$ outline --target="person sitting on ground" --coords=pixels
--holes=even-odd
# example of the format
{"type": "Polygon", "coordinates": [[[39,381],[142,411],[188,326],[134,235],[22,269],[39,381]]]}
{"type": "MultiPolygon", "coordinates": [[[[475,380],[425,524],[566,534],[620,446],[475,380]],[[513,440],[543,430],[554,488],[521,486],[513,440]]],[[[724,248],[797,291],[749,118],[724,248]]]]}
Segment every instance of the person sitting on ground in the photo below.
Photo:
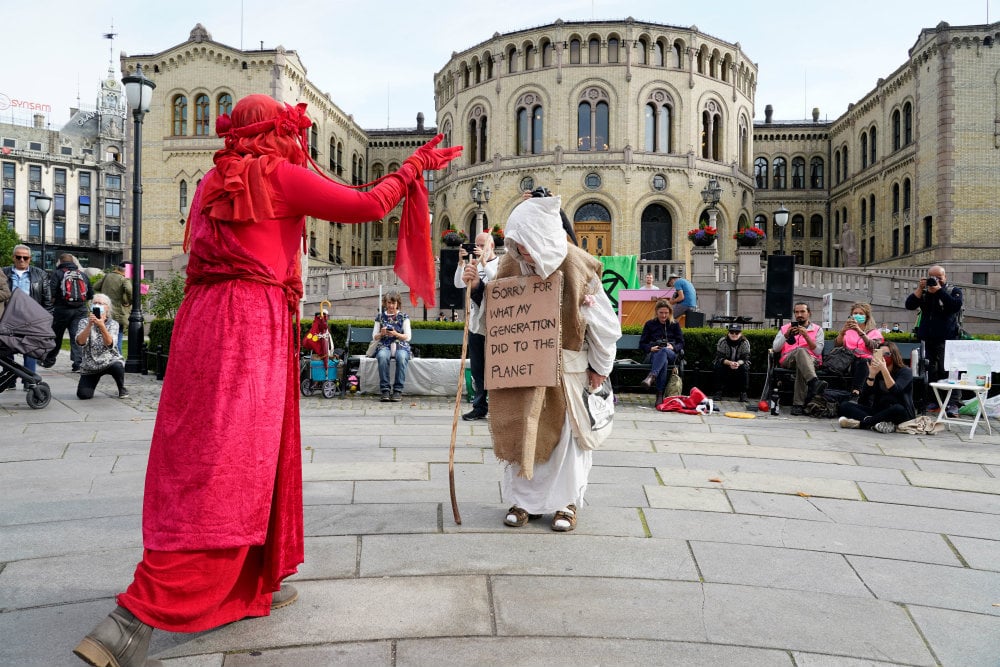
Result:
{"type": "Polygon", "coordinates": [[[857,402],[864,384],[865,378],[868,372],[868,363],[872,358],[872,351],[876,349],[883,340],[883,334],[876,324],[872,315],[871,307],[868,303],[858,302],[851,305],[851,314],[836,337],[835,342],[836,347],[844,347],[852,352],[855,358],[850,371],[852,377],[850,401],[857,402]]]}
{"type": "Polygon", "coordinates": [[[117,348],[118,323],[112,318],[112,306],[110,298],[105,294],[95,294],[92,303],[92,310],[87,319],[79,321],[75,333],[75,341],[80,348],[81,358],[81,373],[77,389],[77,397],[81,400],[87,400],[92,398],[101,377],[111,375],[117,386],[119,398],[127,398],[129,394],[124,383],[125,370],[123,357],[117,348]]]}
{"type": "Polygon", "coordinates": [[[378,364],[381,398],[381,402],[401,402],[408,364],[412,355],[409,343],[411,336],[411,329],[409,317],[400,311],[402,298],[399,292],[392,291],[383,296],[383,309],[374,323],[373,337],[378,343],[375,356],[378,364]],[[393,357],[396,361],[396,369],[394,382],[390,384],[389,373],[389,363],[393,357]]]}
{"type": "Polygon", "coordinates": [[[827,383],[816,376],[816,368],[821,365],[824,336],[823,328],[810,321],[811,312],[807,304],[800,302],[793,305],[793,321],[781,327],[772,344],[773,353],[779,356],[779,365],[783,368],[795,370],[795,379],[791,415],[800,416],[804,414],[804,405],[817,395],[825,391],[827,383]]]}
{"type": "Polygon", "coordinates": [[[639,348],[648,354],[647,363],[651,363],[651,371],[641,383],[647,387],[656,386],[656,404],[662,402],[668,379],[669,368],[676,360],[683,350],[684,344],[683,332],[673,316],[673,308],[668,299],[659,299],[655,305],[656,317],[646,322],[640,337],[639,348]]]}
{"type": "Polygon", "coordinates": [[[840,416],[839,423],[842,428],[857,428],[874,430],[881,433],[893,433],[897,425],[916,417],[912,396],[912,370],[904,364],[898,347],[892,341],[881,343],[868,363],[868,373],[858,402],[846,401],[839,405],[840,416]]]}
{"type": "Polygon", "coordinates": [[[729,325],[727,335],[718,340],[713,365],[716,390],[713,397],[713,401],[720,401],[725,393],[732,395],[739,391],[739,401],[744,403],[748,401],[747,392],[749,380],[750,356],[750,345],[748,339],[742,334],[742,328],[740,324],[733,323],[729,325]]]}

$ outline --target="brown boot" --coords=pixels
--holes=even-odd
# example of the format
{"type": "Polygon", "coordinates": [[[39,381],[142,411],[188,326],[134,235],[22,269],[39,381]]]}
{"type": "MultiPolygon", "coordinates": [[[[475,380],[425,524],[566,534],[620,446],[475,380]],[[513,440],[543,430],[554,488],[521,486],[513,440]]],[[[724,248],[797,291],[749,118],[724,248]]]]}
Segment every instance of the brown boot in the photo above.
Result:
{"type": "Polygon", "coordinates": [[[659,404],[663,402],[664,396],[664,392],[662,391],[657,391],[656,396],[654,407],[659,405],[659,404]]]}
{"type": "Polygon", "coordinates": [[[83,660],[94,667],[151,667],[162,664],[158,660],[147,662],[146,658],[153,628],[139,620],[125,608],[118,606],[111,614],[94,628],[74,649],[74,653],[83,660]]]}

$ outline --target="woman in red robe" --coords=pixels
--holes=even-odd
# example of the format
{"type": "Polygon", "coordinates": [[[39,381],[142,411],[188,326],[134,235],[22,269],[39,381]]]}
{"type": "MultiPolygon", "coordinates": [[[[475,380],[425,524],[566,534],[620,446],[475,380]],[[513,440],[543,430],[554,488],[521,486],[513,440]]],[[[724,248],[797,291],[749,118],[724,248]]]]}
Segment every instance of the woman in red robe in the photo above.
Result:
{"type": "Polygon", "coordinates": [[[121,667],[144,666],[152,628],[181,632],[203,631],[249,616],[263,616],[298,597],[292,586],[280,584],[304,560],[296,316],[302,291],[300,259],[306,216],[352,224],[382,218],[406,196],[396,271],[410,284],[411,294],[433,305],[433,268],[423,171],[439,169],[461,153],[461,147],[437,149],[441,135],[416,151],[398,171],[385,177],[367,192],[350,189],[306,169],[305,131],[311,124],[301,104],[293,108],[264,95],[250,95],[217,121],[217,131],[227,144],[214,155],[215,168],[204,177],[192,202],[186,245],[190,253],[185,298],[176,318],[147,469],[143,514],[144,552],[130,587],[116,599],[119,606],[78,645],[74,653],[92,665],[121,667]]]}

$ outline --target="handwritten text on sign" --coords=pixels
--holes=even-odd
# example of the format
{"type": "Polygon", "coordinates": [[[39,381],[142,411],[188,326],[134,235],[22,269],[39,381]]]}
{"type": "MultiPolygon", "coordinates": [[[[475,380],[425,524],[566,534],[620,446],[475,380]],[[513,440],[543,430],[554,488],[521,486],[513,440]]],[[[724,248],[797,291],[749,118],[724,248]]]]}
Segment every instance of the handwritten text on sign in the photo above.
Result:
{"type": "Polygon", "coordinates": [[[562,274],[557,272],[546,279],[534,275],[499,279],[487,285],[484,306],[486,310],[486,336],[485,383],[488,390],[512,387],[556,386],[558,382],[558,366],[560,351],[559,315],[562,289],[562,274]]]}

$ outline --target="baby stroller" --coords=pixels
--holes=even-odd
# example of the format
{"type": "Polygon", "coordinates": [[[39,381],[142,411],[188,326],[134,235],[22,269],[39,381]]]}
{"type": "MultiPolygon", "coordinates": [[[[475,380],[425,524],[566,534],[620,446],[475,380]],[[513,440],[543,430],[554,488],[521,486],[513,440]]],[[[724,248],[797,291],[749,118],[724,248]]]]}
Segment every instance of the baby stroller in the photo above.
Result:
{"type": "Polygon", "coordinates": [[[332,347],[327,315],[330,301],[322,301],[320,312],[316,312],[312,326],[302,343],[302,356],[300,360],[300,390],[303,396],[311,396],[317,391],[321,391],[324,398],[331,398],[339,394],[338,371],[340,361],[335,351],[331,354],[332,347]],[[323,308],[324,303],[327,308],[323,308]]]}
{"type": "Polygon", "coordinates": [[[54,348],[55,342],[52,326],[52,315],[27,294],[17,288],[13,293],[0,318],[0,392],[15,387],[19,377],[26,386],[26,402],[32,409],[41,409],[47,406],[51,399],[51,389],[39,375],[28,371],[25,367],[15,362],[14,353],[24,354],[38,359],[43,358],[54,348]]]}

